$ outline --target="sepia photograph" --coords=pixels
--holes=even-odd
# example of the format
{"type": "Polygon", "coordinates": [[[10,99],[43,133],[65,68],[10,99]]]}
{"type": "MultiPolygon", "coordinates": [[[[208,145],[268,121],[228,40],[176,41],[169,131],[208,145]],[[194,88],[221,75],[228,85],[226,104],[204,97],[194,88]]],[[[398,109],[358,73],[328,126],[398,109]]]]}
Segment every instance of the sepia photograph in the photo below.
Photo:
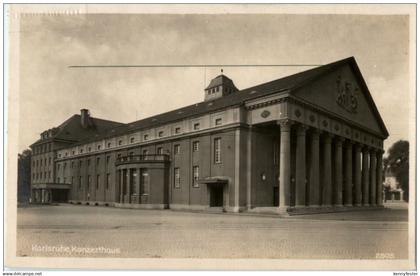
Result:
{"type": "Polygon", "coordinates": [[[6,4],[4,8],[5,150],[4,265],[12,271],[27,269],[99,269],[309,270],[416,271],[416,103],[416,4],[155,4],[6,4]]]}

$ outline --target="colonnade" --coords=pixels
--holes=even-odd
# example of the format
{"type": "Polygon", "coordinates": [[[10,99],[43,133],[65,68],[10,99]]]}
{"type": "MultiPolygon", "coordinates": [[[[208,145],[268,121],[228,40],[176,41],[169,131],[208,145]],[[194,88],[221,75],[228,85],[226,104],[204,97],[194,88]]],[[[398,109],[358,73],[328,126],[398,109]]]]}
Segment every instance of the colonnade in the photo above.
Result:
{"type": "Polygon", "coordinates": [[[135,203],[139,204],[140,202],[139,191],[140,193],[140,169],[136,168],[131,168],[127,169],[117,169],[118,185],[118,193],[119,197],[118,202],[121,203],[135,203]]]}
{"type": "Polygon", "coordinates": [[[296,133],[296,147],[291,149],[291,141],[292,121],[284,120],[279,122],[280,128],[280,161],[279,184],[279,208],[287,209],[293,205],[297,207],[366,206],[382,206],[382,158],[383,150],[376,148],[336,135],[300,124],[295,123],[296,133]],[[295,164],[291,164],[291,153],[295,153],[295,164]],[[295,185],[294,189],[291,189],[291,185],[295,185]],[[294,190],[292,195],[290,190],[294,190]]]}

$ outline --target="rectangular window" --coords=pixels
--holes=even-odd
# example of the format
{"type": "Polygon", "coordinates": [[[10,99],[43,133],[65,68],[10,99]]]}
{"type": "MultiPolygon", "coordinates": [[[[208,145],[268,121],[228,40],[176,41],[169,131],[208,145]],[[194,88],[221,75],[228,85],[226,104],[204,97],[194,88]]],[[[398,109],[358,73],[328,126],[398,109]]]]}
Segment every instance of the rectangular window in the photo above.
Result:
{"type": "Polygon", "coordinates": [[[87,166],[90,166],[90,159],[88,159],[87,162],[87,166]]]}
{"type": "Polygon", "coordinates": [[[158,137],[163,137],[164,133],[163,131],[159,131],[158,133],[158,137]]]}
{"type": "Polygon", "coordinates": [[[193,126],[194,130],[199,130],[200,128],[200,124],[199,123],[195,123],[193,126]]]}
{"type": "Polygon", "coordinates": [[[193,187],[197,187],[199,186],[198,182],[199,176],[199,166],[193,166],[193,187]]]}
{"type": "Polygon", "coordinates": [[[100,183],[100,175],[98,174],[96,178],[96,189],[99,189],[100,183]]]}
{"type": "Polygon", "coordinates": [[[48,162],[49,165],[51,165],[51,157],[49,157],[48,162]]]}
{"type": "Polygon", "coordinates": [[[149,137],[148,134],[145,134],[143,137],[145,142],[146,141],[147,141],[149,137]]]}
{"type": "MultiPolygon", "coordinates": [[[[60,171],[60,164],[57,164],[57,171],[60,171]]],[[[42,160],[41,159],[41,161],[42,161],[42,160]]]]}
{"type": "Polygon", "coordinates": [[[100,162],[100,157],[97,157],[96,160],[96,165],[99,166],[100,162]]]}
{"type": "Polygon", "coordinates": [[[48,179],[51,179],[51,171],[48,171],[48,179]]]}
{"type": "Polygon", "coordinates": [[[218,126],[222,124],[222,119],[221,118],[217,118],[215,121],[215,125],[218,126]]]}
{"type": "Polygon", "coordinates": [[[74,177],[72,175],[71,179],[71,183],[73,186],[74,181],[74,177]]]}
{"type": "Polygon", "coordinates": [[[180,188],[180,169],[178,168],[174,168],[174,187],[176,188],[180,188]]]}
{"type": "Polygon", "coordinates": [[[107,156],[106,159],[107,166],[109,164],[110,160],[110,156],[107,156]]]}
{"type": "Polygon", "coordinates": [[[60,183],[60,178],[58,176],[57,181],[57,183],[60,183]]]}
{"type": "Polygon", "coordinates": [[[110,179],[110,173],[107,173],[106,184],[106,189],[108,190],[109,189],[110,179]]]}
{"type": "Polygon", "coordinates": [[[71,164],[71,168],[74,168],[74,161],[72,161],[71,164]]]}
{"type": "Polygon", "coordinates": [[[136,138],[132,137],[130,139],[130,143],[134,143],[135,139],[136,138]]]}
{"type": "Polygon", "coordinates": [[[174,145],[174,154],[179,154],[180,152],[180,145],[178,144],[176,145],[174,145]]]}
{"type": "Polygon", "coordinates": [[[176,127],[175,129],[175,133],[178,134],[181,132],[181,128],[180,127],[176,127]]]}
{"type": "Polygon", "coordinates": [[[66,183],[66,177],[63,178],[63,183],[66,183]]]}
{"type": "Polygon", "coordinates": [[[194,141],[193,144],[193,152],[198,152],[199,150],[199,141],[194,141]]]}
{"type": "Polygon", "coordinates": [[[158,147],[157,149],[157,153],[158,155],[162,155],[163,153],[163,148],[162,147],[158,147]]]}
{"type": "Polygon", "coordinates": [[[214,139],[214,162],[217,163],[221,163],[221,138],[218,138],[214,139]]]}
{"type": "Polygon", "coordinates": [[[79,167],[81,168],[83,164],[83,161],[81,159],[79,162],[79,167]]]}
{"type": "Polygon", "coordinates": [[[149,177],[148,170],[143,168],[143,169],[140,170],[140,195],[148,195],[149,193],[149,177]]]}

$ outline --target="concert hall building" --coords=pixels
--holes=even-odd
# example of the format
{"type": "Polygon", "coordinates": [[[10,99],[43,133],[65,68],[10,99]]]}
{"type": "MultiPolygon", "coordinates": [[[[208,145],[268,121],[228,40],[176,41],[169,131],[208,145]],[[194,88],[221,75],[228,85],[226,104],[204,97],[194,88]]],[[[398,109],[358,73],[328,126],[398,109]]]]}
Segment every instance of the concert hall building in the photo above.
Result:
{"type": "Polygon", "coordinates": [[[172,209],[265,212],[285,213],[301,210],[336,210],[382,206],[382,166],[383,142],[388,136],[387,130],[354,58],[352,57],[239,91],[230,78],[222,74],[213,79],[204,91],[204,101],[175,110],[126,124],[94,118],[83,108],[80,115],[74,115],[59,126],[42,132],[41,139],[32,144],[32,201],[41,203],[56,202],[68,202],[76,204],[103,205],[128,208],[168,208],[172,209]]]}

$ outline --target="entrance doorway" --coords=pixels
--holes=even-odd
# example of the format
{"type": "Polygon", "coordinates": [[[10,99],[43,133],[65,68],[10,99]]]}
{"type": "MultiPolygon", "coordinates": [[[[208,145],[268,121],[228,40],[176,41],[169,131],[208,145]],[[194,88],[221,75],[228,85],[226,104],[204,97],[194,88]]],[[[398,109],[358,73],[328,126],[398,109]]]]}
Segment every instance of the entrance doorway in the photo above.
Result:
{"type": "Polygon", "coordinates": [[[223,186],[221,185],[214,185],[214,186],[210,188],[210,207],[223,207],[223,186]]]}

